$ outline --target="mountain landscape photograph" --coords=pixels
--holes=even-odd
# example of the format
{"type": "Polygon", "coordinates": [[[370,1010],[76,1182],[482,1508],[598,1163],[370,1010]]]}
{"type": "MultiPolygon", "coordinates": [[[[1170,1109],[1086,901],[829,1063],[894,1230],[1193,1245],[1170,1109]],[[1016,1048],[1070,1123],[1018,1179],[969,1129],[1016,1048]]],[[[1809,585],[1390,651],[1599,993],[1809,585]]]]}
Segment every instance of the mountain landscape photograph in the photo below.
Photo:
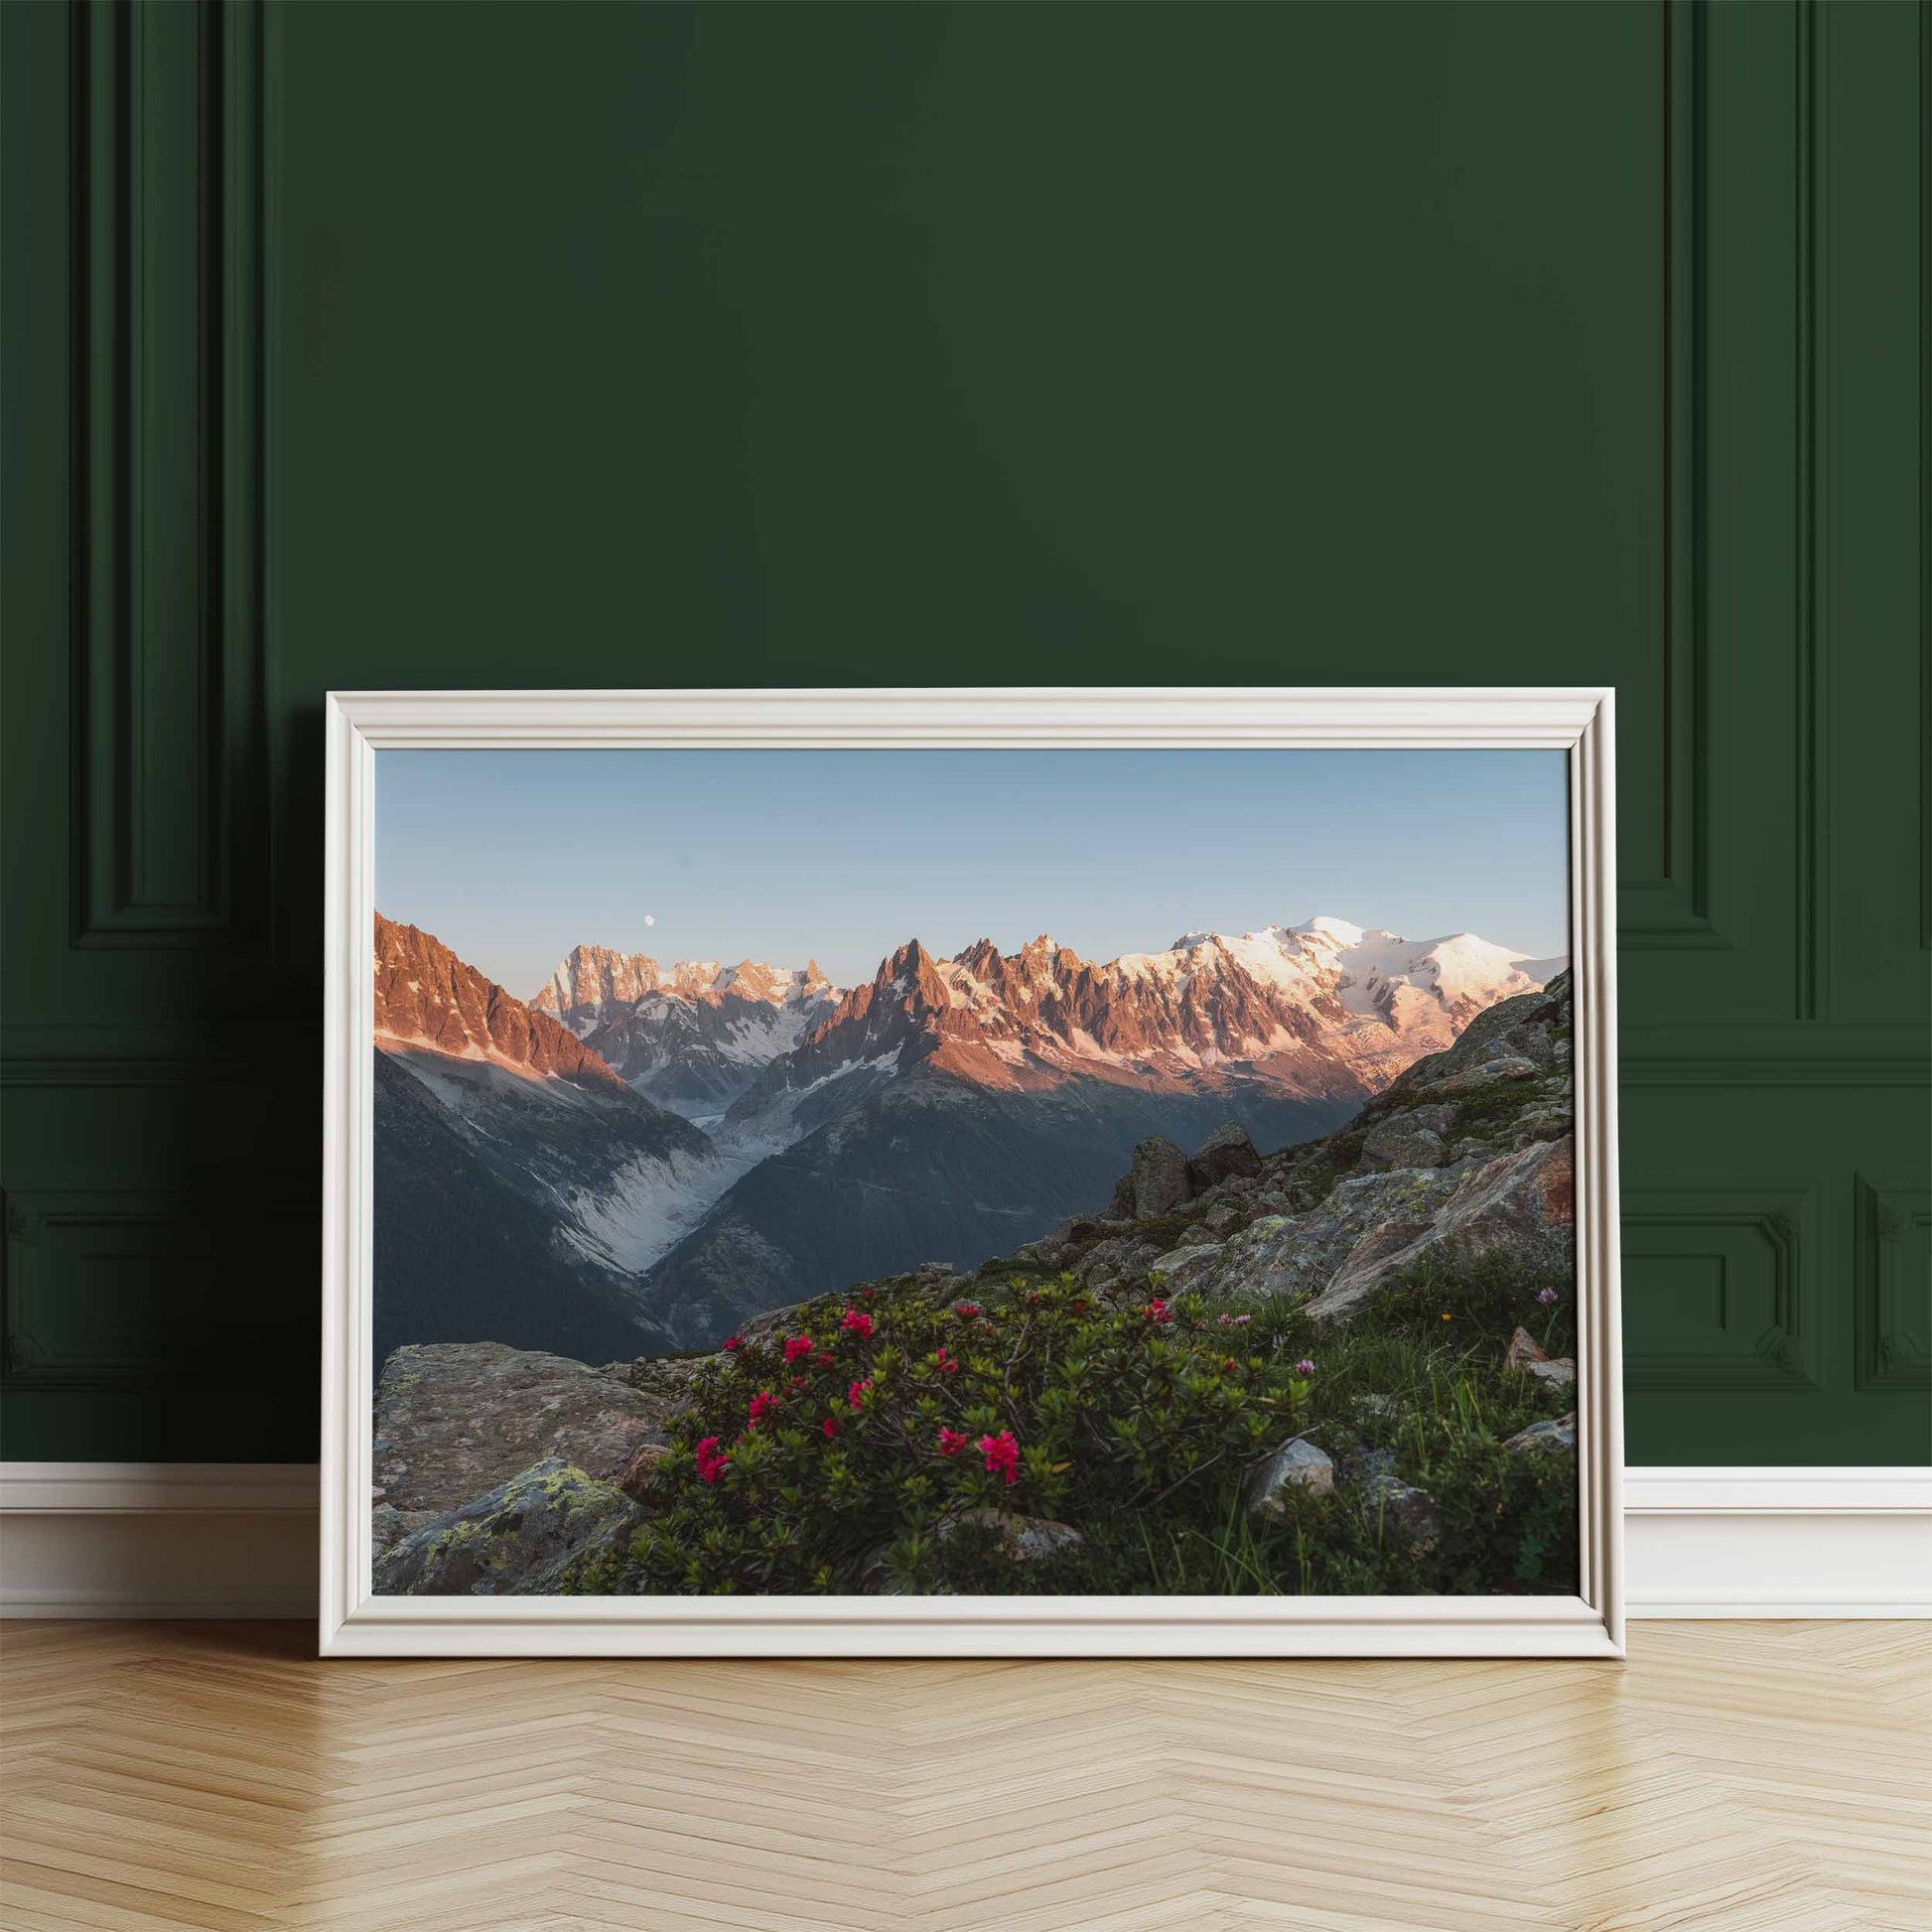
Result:
{"type": "Polygon", "coordinates": [[[424,1593],[654,1590],[1555,1590],[1576,1585],[1567,775],[1562,755],[1524,752],[628,752],[379,755],[373,978],[376,1587],[424,1593]]]}

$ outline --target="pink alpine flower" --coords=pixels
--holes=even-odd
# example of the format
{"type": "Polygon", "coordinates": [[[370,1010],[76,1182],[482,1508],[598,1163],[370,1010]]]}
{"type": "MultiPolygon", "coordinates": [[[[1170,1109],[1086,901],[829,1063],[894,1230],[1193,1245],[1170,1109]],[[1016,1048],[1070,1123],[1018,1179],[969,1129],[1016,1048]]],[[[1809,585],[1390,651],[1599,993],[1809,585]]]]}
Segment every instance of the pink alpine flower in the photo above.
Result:
{"type": "Polygon", "coordinates": [[[848,1400],[849,1407],[856,1409],[860,1407],[864,1394],[873,1387],[872,1380],[855,1380],[849,1385],[848,1400]]]}
{"type": "Polygon", "coordinates": [[[1003,1473],[1008,1485],[1017,1483],[1019,1476],[1018,1468],[1020,1452],[1018,1444],[1011,1431],[1003,1431],[997,1436],[982,1436],[977,1446],[983,1453],[987,1473],[1003,1473]]]}
{"type": "Polygon", "coordinates": [[[1552,1287],[1545,1287],[1539,1293],[1536,1299],[1539,1305],[1546,1307],[1552,1306],[1560,1299],[1558,1291],[1552,1287]]]}
{"type": "Polygon", "coordinates": [[[822,1426],[822,1434],[828,1440],[834,1439],[838,1432],[839,1424],[836,1416],[828,1416],[822,1426]]]}
{"type": "Polygon", "coordinates": [[[1313,1360],[1309,1358],[1304,1358],[1295,1365],[1297,1374],[1303,1376],[1311,1376],[1314,1374],[1316,1366],[1313,1360]]]}
{"type": "Polygon", "coordinates": [[[808,1334],[799,1334],[787,1338],[783,1345],[784,1358],[787,1364],[795,1362],[802,1356],[808,1356],[813,1352],[814,1344],[812,1337],[808,1334]]]}
{"type": "Polygon", "coordinates": [[[841,1325],[846,1330],[855,1334],[861,1339],[870,1339],[874,1332],[874,1321],[871,1315],[856,1309],[848,1309],[845,1312],[841,1325]]]}
{"type": "Polygon", "coordinates": [[[957,1372],[960,1365],[957,1359],[952,1357],[944,1346],[940,1345],[936,1350],[935,1363],[941,1373],[952,1374],[957,1372]]]}
{"type": "Polygon", "coordinates": [[[938,1449],[941,1454],[948,1457],[955,1456],[967,1446],[969,1439],[964,1433],[942,1426],[938,1434],[938,1449]]]}
{"type": "Polygon", "coordinates": [[[1144,1311],[1147,1319],[1154,1324],[1165,1324],[1173,1322],[1174,1315],[1171,1307],[1164,1299],[1157,1297],[1151,1300],[1144,1311]]]}
{"type": "Polygon", "coordinates": [[[749,1426],[755,1430],[766,1415],[778,1405],[779,1398],[770,1390],[760,1390],[752,1400],[749,1410],[749,1426]]]}
{"type": "Polygon", "coordinates": [[[698,1472],[701,1480],[707,1484],[715,1484],[719,1479],[730,1458],[718,1449],[719,1437],[711,1436],[698,1443],[695,1451],[698,1472]]]}
{"type": "Polygon", "coordinates": [[[954,1305],[953,1312],[965,1318],[974,1318],[979,1316],[982,1312],[981,1305],[969,1302],[962,1302],[954,1305]]]}
{"type": "Polygon", "coordinates": [[[742,1350],[745,1344],[741,1336],[733,1335],[725,1340],[722,1345],[724,1351],[730,1353],[742,1350]]]}

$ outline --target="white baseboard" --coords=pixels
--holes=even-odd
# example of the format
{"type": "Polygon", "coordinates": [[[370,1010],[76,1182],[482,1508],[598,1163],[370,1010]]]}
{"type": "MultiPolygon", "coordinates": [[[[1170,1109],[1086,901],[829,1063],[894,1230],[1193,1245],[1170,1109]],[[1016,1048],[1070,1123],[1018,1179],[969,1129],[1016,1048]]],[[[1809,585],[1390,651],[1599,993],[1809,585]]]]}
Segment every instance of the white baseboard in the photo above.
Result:
{"type": "Polygon", "coordinates": [[[180,1464],[0,1462],[0,1617],[313,1617],[319,1602],[318,1471],[314,1464],[180,1464]]]}
{"type": "Polygon", "coordinates": [[[1932,1617],[1932,1467],[1725,1467],[1637,1466],[1624,1471],[1626,1609],[1630,1617],[1932,1617]]]}
{"type": "MultiPolygon", "coordinates": [[[[0,1463],[0,1617],[113,1617],[313,1616],[318,1603],[317,1470],[311,1465],[39,1463],[0,1463]]],[[[1932,1467],[1633,1467],[1625,1472],[1627,1609],[1630,1617],[1932,1617],[1932,1467]]]]}

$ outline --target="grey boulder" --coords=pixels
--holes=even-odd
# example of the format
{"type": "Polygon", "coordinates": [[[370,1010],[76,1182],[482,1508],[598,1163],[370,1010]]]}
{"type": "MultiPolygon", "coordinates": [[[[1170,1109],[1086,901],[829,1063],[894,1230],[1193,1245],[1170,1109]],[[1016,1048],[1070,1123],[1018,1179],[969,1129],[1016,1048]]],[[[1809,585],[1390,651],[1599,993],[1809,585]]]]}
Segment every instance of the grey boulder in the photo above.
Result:
{"type": "Polygon", "coordinates": [[[1164,1294],[1182,1293],[1196,1285],[1208,1272],[1223,1250],[1220,1242],[1205,1242],[1177,1248],[1158,1257],[1149,1264],[1149,1275],[1161,1277],[1160,1288],[1164,1294]]]}
{"type": "Polygon", "coordinates": [[[630,1385],[624,1380],[566,1357],[489,1342],[409,1345],[395,1349],[384,1363],[374,1396],[373,1481],[403,1515],[424,1509],[440,1514],[457,1508],[547,1457],[558,1457],[598,1478],[616,1476],[641,1441],[665,1442],[665,1426],[682,1405],[672,1394],[630,1385]]]}
{"type": "Polygon", "coordinates": [[[1429,1228],[1439,1208],[1455,1193],[1464,1176],[1451,1170],[1403,1170],[1350,1176],[1338,1182],[1319,1206],[1300,1215],[1263,1215],[1225,1242],[1222,1255],[1193,1286],[1232,1299],[1260,1300],[1274,1294],[1309,1296],[1322,1291],[1367,1235],[1378,1232],[1391,1247],[1402,1247],[1429,1228]]]}
{"type": "Polygon", "coordinates": [[[1184,1202],[1189,1194],[1186,1158],[1174,1143],[1161,1136],[1151,1136],[1134,1147],[1131,1170],[1116,1192],[1115,1209],[1131,1214],[1137,1220],[1168,1214],[1184,1202]]]}
{"type": "Polygon", "coordinates": [[[369,1526],[372,1553],[378,1557],[394,1544],[426,1523],[436,1520],[438,1512],[421,1510],[402,1511],[386,1501],[377,1503],[370,1512],[369,1526]]]}
{"type": "Polygon", "coordinates": [[[1551,1358],[1527,1331],[1519,1326],[1513,1333],[1505,1359],[1505,1367],[1525,1373],[1549,1387],[1564,1388],[1574,1385],[1576,1378],[1576,1364],[1572,1358],[1551,1358]]]}
{"type": "Polygon", "coordinates": [[[1578,1417],[1574,1411],[1565,1417],[1533,1424],[1506,1440],[1502,1446],[1506,1450],[1516,1453],[1562,1453],[1575,1454],[1577,1446],[1576,1426],[1578,1417]]]}
{"type": "Polygon", "coordinates": [[[1231,1121],[1222,1126],[1189,1157],[1185,1165],[1186,1178],[1195,1192],[1202,1192],[1228,1179],[1253,1177],[1261,1173],[1262,1163],[1248,1133],[1239,1123],[1231,1121]]]}
{"type": "Polygon", "coordinates": [[[1117,1281],[1144,1268],[1155,1258],[1157,1251],[1151,1242],[1116,1236],[1097,1244],[1074,1265],[1074,1279],[1084,1286],[1099,1286],[1117,1281]]]}
{"type": "MultiPolygon", "coordinates": [[[[1427,1169],[1443,1166],[1446,1150],[1439,1133],[1411,1113],[1399,1113],[1380,1121],[1364,1138],[1361,1157],[1363,1165],[1377,1169],[1427,1169]]],[[[1442,1113],[1445,1109],[1431,1108],[1430,1113],[1442,1113]]]]}
{"type": "Polygon", "coordinates": [[[1018,1564],[1043,1561],[1081,1547],[1085,1539],[1075,1527],[1058,1521],[988,1508],[974,1508],[963,1512],[941,1524],[936,1534],[943,1541],[967,1524],[992,1530],[1001,1553],[1018,1564]]]}
{"type": "Polygon", "coordinates": [[[1365,1234],[1307,1311],[1318,1321],[1330,1321],[1353,1314],[1376,1289],[1426,1261],[1464,1265],[1503,1253],[1531,1272],[1566,1276],[1574,1271],[1574,1141],[1569,1136],[1557,1142],[1536,1142],[1460,1175],[1451,1195],[1414,1229],[1405,1232],[1393,1219],[1365,1234]]]}
{"type": "Polygon", "coordinates": [[[1315,1497],[1331,1494],[1336,1478],[1332,1459],[1314,1445],[1299,1437],[1288,1442],[1252,1466],[1242,1492],[1249,1513],[1267,1522],[1287,1517],[1296,1492],[1315,1497]]]}
{"type": "Polygon", "coordinates": [[[1362,1486],[1361,1505],[1371,1527],[1382,1533],[1394,1528],[1421,1552],[1433,1551],[1441,1541],[1444,1525],[1434,1500],[1424,1489],[1401,1481],[1391,1474],[1381,1473],[1362,1486]]]}

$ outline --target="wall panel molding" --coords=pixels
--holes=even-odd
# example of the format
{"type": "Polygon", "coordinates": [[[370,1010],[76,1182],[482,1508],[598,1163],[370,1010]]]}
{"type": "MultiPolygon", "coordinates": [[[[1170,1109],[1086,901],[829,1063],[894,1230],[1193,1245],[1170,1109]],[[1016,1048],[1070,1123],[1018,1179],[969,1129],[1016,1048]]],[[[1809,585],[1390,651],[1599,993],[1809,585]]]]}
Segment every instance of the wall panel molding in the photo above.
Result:
{"type": "Polygon", "coordinates": [[[1821,383],[1829,355],[1829,199],[1822,177],[1831,150],[1824,120],[1830,91],[1821,83],[1831,10],[1814,0],[1798,0],[1794,15],[1796,83],[1793,116],[1796,150],[1796,372],[1795,687],[1796,909],[1794,918],[1796,1017],[1804,1022],[1823,1020],[1830,1014],[1831,933],[1830,847],[1824,816],[1829,791],[1830,714],[1828,604],[1830,554],[1820,473],[1831,425],[1821,383]]]}
{"type": "MultiPolygon", "coordinates": [[[[124,1085],[133,1087],[231,1080],[247,1072],[247,1058],[221,1043],[211,1028],[189,1025],[127,1026],[104,1020],[93,1023],[8,1026],[4,1056],[0,1056],[0,1088],[124,1085]]],[[[295,1049],[320,1051],[320,1028],[291,1029],[295,1049]]]]}
{"type": "Polygon", "coordinates": [[[254,905],[243,876],[260,861],[256,791],[261,732],[260,512],[260,215],[256,9],[203,4],[159,8],[96,0],[72,10],[74,183],[72,454],[72,943],[78,947],[233,947],[254,905]]]}
{"type": "Polygon", "coordinates": [[[1626,1086],[1764,1086],[1916,1087],[1932,1084],[1932,1031],[1907,1024],[1786,1023],[1772,1025],[1631,1026],[1622,1031],[1619,1080],[1626,1086]]]}
{"type": "Polygon", "coordinates": [[[1708,399],[1708,315],[1704,246],[1709,187],[1705,156],[1709,43],[1703,6],[1679,0],[1659,0],[1663,153],[1660,228],[1663,249],[1661,473],[1659,498],[1662,541],[1660,735],[1661,845],[1651,871],[1630,873],[1619,882],[1619,944],[1644,948],[1732,948],[1734,943],[1714,917],[1714,778],[1716,762],[1707,598],[1704,423],[1708,399]]]}
{"type": "Polygon", "coordinates": [[[1831,116],[1832,10],[1813,0],[1775,0],[1753,10],[1712,9],[1706,0],[1664,0],[1665,233],[1662,734],[1662,852],[1655,873],[1621,881],[1619,939],[1630,950],[1715,949],[1762,954],[1770,940],[1762,876],[1753,895],[1732,889],[1760,870],[1751,846],[1770,836],[1788,868],[1789,913],[1776,921],[1791,973],[1786,1016],[1800,1025],[1831,1018],[1834,922],[1828,814],[1832,786],[1831,499],[1823,476],[1832,460],[1829,372],[1832,349],[1831,116]],[[1741,549],[1788,562],[1780,585],[1761,566],[1742,579],[1733,561],[1741,549]],[[1789,811],[1789,830],[1768,831],[1769,806],[1789,811]],[[1771,327],[1780,291],[1787,307],[1782,327],[1771,327]],[[1774,589],[1789,599],[1767,624],[1774,589]],[[1740,383],[1754,391],[1747,411],[1738,406],[1740,383]],[[1740,345],[1756,364],[1742,370],[1740,345]],[[1725,345],[1714,362],[1713,331],[1725,345]]]}
{"type": "Polygon", "coordinates": [[[1670,1187],[1625,1187],[1622,1212],[1625,1312],[1625,1387],[1634,1391],[1790,1393],[1819,1388],[1815,1296],[1823,1183],[1815,1177],[1750,1178],[1684,1177],[1670,1187]]]}
{"type": "Polygon", "coordinates": [[[1857,1351],[1856,1386],[1862,1390],[1923,1390],[1932,1389],[1932,1184],[1925,1173],[1897,1172],[1869,1177],[1862,1173],[1855,1177],[1857,1351]]]}
{"type": "Polygon", "coordinates": [[[147,1188],[12,1189],[0,1198],[4,1216],[4,1270],[0,1272],[0,1389],[13,1394],[130,1392],[164,1383],[213,1292],[216,1260],[214,1237],[188,1197],[178,1191],[147,1188]]]}

